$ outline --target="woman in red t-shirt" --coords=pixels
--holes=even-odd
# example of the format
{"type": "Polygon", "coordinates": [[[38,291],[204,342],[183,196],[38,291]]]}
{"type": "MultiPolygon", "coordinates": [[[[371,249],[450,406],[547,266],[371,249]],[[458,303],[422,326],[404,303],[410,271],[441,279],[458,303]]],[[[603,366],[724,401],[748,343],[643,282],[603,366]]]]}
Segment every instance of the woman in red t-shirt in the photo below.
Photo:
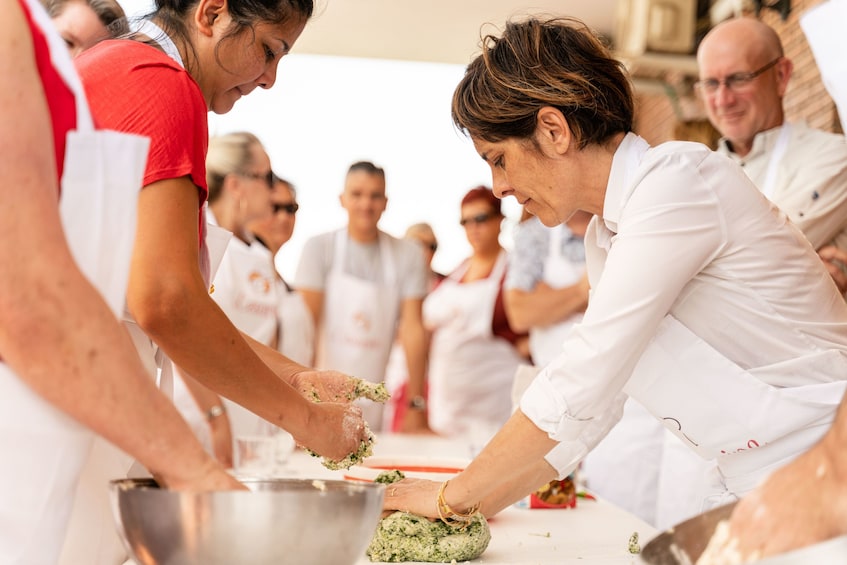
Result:
{"type": "Polygon", "coordinates": [[[0,168],[2,172],[0,218],[3,234],[0,238],[0,430],[0,563],[56,563],[81,467],[91,443],[91,429],[137,458],[169,487],[199,489],[236,488],[240,486],[201,447],[169,401],[155,388],[130,341],[116,323],[113,313],[74,261],[62,228],[68,228],[68,218],[59,215],[59,180],[63,175],[67,133],[79,127],[76,92],[65,79],[74,73],[63,42],[50,28],[48,16],[35,1],[11,2],[0,21],[0,76],[11,77],[0,91],[0,168]]]}
{"type": "Polygon", "coordinates": [[[236,402],[291,433],[302,444],[336,461],[355,451],[367,435],[359,411],[348,404],[315,403],[302,394],[317,388],[325,400],[344,398],[353,391],[353,381],[340,373],[311,371],[239,332],[210,296],[209,258],[206,250],[204,206],[207,196],[205,157],[208,144],[207,112],[227,113],[238,99],[259,87],[268,89],[275,83],[277,64],[297,40],[312,12],[312,0],[281,0],[262,2],[255,0],[200,0],[193,3],[158,0],[158,11],[140,27],[135,40],[105,40],[75,59],[98,127],[147,136],[151,139],[149,158],[138,203],[138,221],[127,298],[130,331],[141,331],[184,372],[219,394],[236,402]]]}

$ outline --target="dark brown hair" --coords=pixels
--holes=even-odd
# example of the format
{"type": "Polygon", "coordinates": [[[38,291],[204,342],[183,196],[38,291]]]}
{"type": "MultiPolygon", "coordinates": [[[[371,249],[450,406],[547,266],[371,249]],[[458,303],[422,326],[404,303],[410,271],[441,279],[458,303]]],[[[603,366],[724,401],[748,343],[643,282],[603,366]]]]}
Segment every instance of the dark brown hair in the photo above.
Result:
{"type": "MultiPolygon", "coordinates": [[[[314,0],[227,0],[227,8],[233,22],[231,27],[221,40],[236,36],[246,29],[251,29],[258,23],[278,24],[291,19],[301,19],[307,22],[314,12],[314,0]]],[[[169,35],[183,40],[196,60],[196,54],[190,41],[186,22],[191,10],[196,6],[198,0],[155,0],[156,10],[148,16],[155,19],[157,24],[169,35]]],[[[220,42],[215,49],[220,48],[220,42]]]]}
{"type": "Polygon", "coordinates": [[[369,161],[360,161],[352,164],[348,169],[347,175],[356,172],[364,172],[368,174],[385,178],[385,172],[383,168],[377,166],[373,163],[369,161]]]}
{"type": "Polygon", "coordinates": [[[534,139],[537,111],[543,107],[555,107],[564,114],[580,149],[592,144],[601,144],[616,134],[631,131],[633,118],[633,99],[631,86],[623,66],[582,22],[571,18],[538,19],[532,18],[525,21],[507,23],[501,37],[486,35],[482,40],[482,53],[468,67],[453,96],[452,117],[456,126],[468,135],[490,142],[496,142],[509,138],[534,139]]]}

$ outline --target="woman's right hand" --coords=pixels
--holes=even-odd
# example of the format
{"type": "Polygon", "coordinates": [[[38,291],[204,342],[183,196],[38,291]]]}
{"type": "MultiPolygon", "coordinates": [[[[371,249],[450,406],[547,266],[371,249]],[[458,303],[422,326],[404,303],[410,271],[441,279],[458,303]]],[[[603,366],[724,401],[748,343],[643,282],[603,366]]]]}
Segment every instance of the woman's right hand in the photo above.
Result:
{"type": "Polygon", "coordinates": [[[370,439],[366,428],[361,409],[357,406],[345,403],[320,402],[311,404],[311,418],[308,426],[309,437],[294,437],[297,442],[325,458],[335,461],[339,461],[358,450],[362,442],[370,439]]]}

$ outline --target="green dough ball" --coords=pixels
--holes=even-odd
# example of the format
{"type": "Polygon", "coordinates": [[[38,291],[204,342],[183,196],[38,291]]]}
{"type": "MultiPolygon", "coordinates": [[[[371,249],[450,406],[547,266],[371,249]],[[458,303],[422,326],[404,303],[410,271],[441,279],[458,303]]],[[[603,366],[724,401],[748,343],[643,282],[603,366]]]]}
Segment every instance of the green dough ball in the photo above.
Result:
{"type": "Polygon", "coordinates": [[[446,563],[472,560],[477,558],[485,551],[491,538],[489,526],[482,514],[476,514],[464,529],[450,527],[441,521],[432,521],[420,516],[403,512],[395,512],[381,520],[366,553],[373,562],[402,562],[409,561],[446,563]]]}

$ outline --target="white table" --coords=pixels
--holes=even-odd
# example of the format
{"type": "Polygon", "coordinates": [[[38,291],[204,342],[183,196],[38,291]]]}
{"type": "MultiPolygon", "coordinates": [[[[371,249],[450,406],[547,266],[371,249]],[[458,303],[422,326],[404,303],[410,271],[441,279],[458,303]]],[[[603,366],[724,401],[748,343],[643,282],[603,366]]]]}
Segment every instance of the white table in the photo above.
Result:
{"type": "MultiPolygon", "coordinates": [[[[555,564],[606,565],[639,564],[638,556],[628,553],[628,542],[632,533],[637,531],[642,546],[658,533],[654,528],[632,515],[602,500],[579,499],[575,509],[525,509],[512,507],[506,509],[490,520],[492,539],[486,551],[475,563],[490,565],[512,564],[539,565],[555,564]]],[[[375,456],[430,456],[438,458],[469,458],[477,446],[436,437],[392,434],[378,437],[374,450],[375,456]]],[[[327,470],[315,459],[302,452],[295,452],[282,473],[289,477],[341,479],[344,472],[327,470]]],[[[368,565],[372,563],[364,556],[356,565],[368,565]]]]}

